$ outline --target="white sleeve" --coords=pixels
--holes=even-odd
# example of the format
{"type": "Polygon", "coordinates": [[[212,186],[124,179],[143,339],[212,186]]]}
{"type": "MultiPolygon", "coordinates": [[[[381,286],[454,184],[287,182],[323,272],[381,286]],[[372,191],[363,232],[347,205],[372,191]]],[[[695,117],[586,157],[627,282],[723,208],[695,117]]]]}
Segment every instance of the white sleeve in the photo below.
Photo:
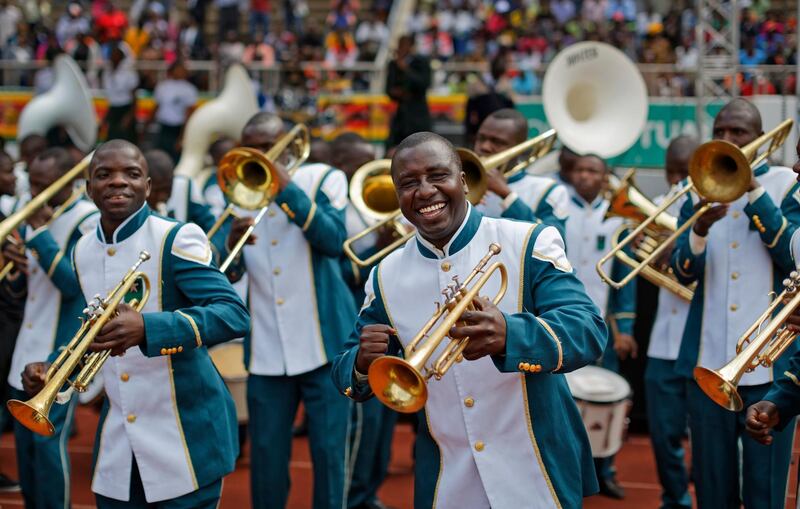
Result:
{"type": "Polygon", "coordinates": [[[334,208],[341,210],[346,207],[348,200],[348,188],[346,176],[341,170],[335,169],[324,179],[321,189],[325,194],[334,208]]]}
{"type": "Polygon", "coordinates": [[[175,237],[171,250],[171,254],[179,258],[206,266],[210,265],[212,254],[207,236],[199,226],[193,223],[188,223],[181,226],[175,237]]]}

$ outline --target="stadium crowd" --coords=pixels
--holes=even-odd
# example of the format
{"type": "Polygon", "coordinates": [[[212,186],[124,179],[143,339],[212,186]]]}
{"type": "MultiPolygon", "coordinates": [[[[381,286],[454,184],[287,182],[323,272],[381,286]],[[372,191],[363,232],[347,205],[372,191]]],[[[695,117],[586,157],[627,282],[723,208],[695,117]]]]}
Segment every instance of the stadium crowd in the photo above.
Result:
{"type": "MultiPolygon", "coordinates": [[[[376,0],[360,6],[359,0],[331,0],[327,18],[313,17],[306,0],[189,0],[184,6],[173,0],[133,0],[125,11],[118,2],[99,0],[66,3],[31,0],[16,1],[0,1],[0,54],[3,59],[24,63],[51,59],[60,52],[67,52],[84,66],[90,85],[101,89],[103,70],[110,66],[112,49],[120,45],[128,62],[140,61],[138,88],[152,93],[159,77],[150,62],[185,60],[215,60],[223,68],[236,61],[266,69],[281,63],[281,86],[286,102],[301,104],[299,97],[326,91],[364,91],[369,85],[368,77],[360,72],[313,71],[299,67],[299,62],[319,62],[340,70],[372,60],[389,35],[387,20],[392,0],[376,0]],[[215,9],[216,23],[206,22],[215,9]]],[[[433,92],[446,93],[469,92],[471,83],[495,85],[515,95],[539,94],[544,67],[562,47],[581,40],[600,40],[614,44],[636,61],[646,64],[670,64],[671,71],[644,73],[652,96],[684,96],[693,94],[693,70],[699,61],[695,35],[696,18],[693,1],[651,2],[644,9],[633,0],[419,0],[405,30],[414,35],[418,53],[433,60],[433,92]],[[471,68],[491,62],[492,71],[500,71],[499,84],[471,68]],[[443,62],[465,63],[455,70],[443,62]]],[[[770,7],[769,0],[742,1],[741,64],[748,66],[795,63],[797,58],[796,16],[770,7]]],[[[739,76],[741,95],[782,93],[795,87],[794,76],[745,72],[739,76]]],[[[3,84],[34,87],[38,93],[49,88],[53,74],[46,69],[6,73],[3,84]]],[[[200,90],[207,88],[207,74],[195,73],[189,77],[200,90]]]]}

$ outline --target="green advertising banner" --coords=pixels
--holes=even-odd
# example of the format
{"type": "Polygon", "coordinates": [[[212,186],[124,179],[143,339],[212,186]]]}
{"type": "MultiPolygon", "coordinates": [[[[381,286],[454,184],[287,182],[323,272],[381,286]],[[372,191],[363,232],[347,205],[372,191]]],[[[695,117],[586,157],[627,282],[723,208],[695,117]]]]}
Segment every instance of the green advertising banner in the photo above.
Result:
{"type": "MultiPolygon", "coordinates": [[[[668,103],[653,103],[649,105],[648,119],[639,140],[628,151],[608,161],[614,166],[648,168],[663,168],[665,153],[670,140],[681,134],[699,136],[695,116],[695,107],[693,102],[679,103],[677,98],[668,103]]],[[[543,104],[539,101],[516,104],[516,108],[525,115],[528,120],[531,137],[550,128],[545,115],[543,104]]],[[[708,106],[709,118],[713,118],[722,107],[721,103],[708,106]]]]}

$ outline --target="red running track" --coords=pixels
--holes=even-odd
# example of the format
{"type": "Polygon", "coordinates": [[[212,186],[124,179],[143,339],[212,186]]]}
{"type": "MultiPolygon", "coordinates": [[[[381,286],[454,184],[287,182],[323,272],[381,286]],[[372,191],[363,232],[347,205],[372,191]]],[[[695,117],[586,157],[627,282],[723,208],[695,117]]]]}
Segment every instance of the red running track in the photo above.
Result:
{"type": "MultiPolygon", "coordinates": [[[[654,459],[648,436],[635,435],[630,437],[617,457],[618,478],[627,491],[627,497],[623,502],[597,496],[586,499],[585,507],[589,509],[626,509],[659,508],[660,488],[657,478],[654,459]]],[[[94,498],[90,490],[90,471],[92,448],[98,417],[94,411],[85,407],[80,407],[77,412],[78,434],[70,440],[68,448],[71,457],[73,473],[72,479],[73,509],[94,508],[94,498]]],[[[398,509],[412,509],[413,484],[411,447],[413,443],[413,433],[409,425],[398,425],[395,433],[390,474],[379,494],[381,499],[389,505],[398,509]]],[[[289,509],[306,509],[311,507],[312,477],[308,446],[306,438],[296,438],[294,442],[291,469],[292,487],[289,500],[289,509]]],[[[249,450],[245,447],[244,453],[237,466],[237,470],[225,479],[220,509],[241,509],[249,507],[249,450]]],[[[7,432],[0,439],[0,472],[16,477],[16,466],[13,436],[7,432]]],[[[24,506],[20,495],[0,494],[0,508],[14,508],[24,506]]],[[[797,442],[793,457],[790,489],[792,494],[796,492],[797,442]]],[[[787,506],[794,509],[794,495],[790,495],[787,506]]]]}

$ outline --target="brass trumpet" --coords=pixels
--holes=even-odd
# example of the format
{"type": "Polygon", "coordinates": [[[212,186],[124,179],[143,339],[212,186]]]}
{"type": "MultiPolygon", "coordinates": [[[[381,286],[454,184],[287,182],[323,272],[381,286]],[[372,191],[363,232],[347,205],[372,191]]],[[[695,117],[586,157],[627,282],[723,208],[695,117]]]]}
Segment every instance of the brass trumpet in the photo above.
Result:
{"type": "MultiPolygon", "coordinates": [[[[343,245],[344,253],[359,267],[369,267],[408,241],[415,234],[408,227],[400,222],[401,214],[398,201],[390,173],[391,159],[381,159],[366,164],[357,170],[351,180],[349,191],[350,198],[353,205],[365,219],[375,221],[373,225],[346,240],[343,245]],[[362,259],[354,252],[353,243],[382,228],[394,229],[396,240],[381,250],[366,259],[362,259]]],[[[488,189],[487,173],[490,169],[507,166],[522,154],[528,152],[527,157],[510,167],[503,169],[504,175],[508,178],[522,171],[539,158],[551,151],[556,139],[556,131],[552,129],[542,134],[496,154],[482,158],[469,149],[459,148],[456,151],[459,156],[468,187],[468,200],[474,205],[480,203],[488,189]]]]}
{"type": "Polygon", "coordinates": [[[437,303],[437,310],[412,340],[405,349],[405,360],[394,356],[384,356],[377,359],[371,364],[368,373],[368,380],[373,393],[382,403],[396,411],[406,413],[416,412],[424,406],[427,400],[427,387],[426,382],[430,377],[440,380],[455,362],[459,362],[470,338],[452,339],[443,352],[430,367],[427,365],[430,358],[448,336],[450,329],[458,322],[465,311],[474,309],[473,301],[495,271],[500,271],[501,287],[492,300],[496,306],[505,294],[507,287],[507,271],[502,263],[496,262],[484,270],[490,259],[501,251],[500,245],[493,243],[489,247],[489,252],[482,258],[463,283],[459,283],[457,277],[453,277],[454,283],[444,292],[445,298],[444,304],[437,303]],[[479,274],[480,276],[472,287],[467,287],[479,274]],[[440,324],[434,329],[435,324],[441,320],[440,324]]]}
{"type": "Polygon", "coordinates": [[[224,273],[241,250],[279,191],[275,162],[288,154],[290,157],[286,164],[286,170],[290,176],[303,164],[310,154],[310,141],[308,129],[304,124],[298,124],[278,140],[272,148],[263,153],[255,149],[243,147],[234,148],[223,156],[218,169],[218,183],[230,203],[207,233],[209,239],[214,236],[230,215],[235,214],[234,206],[249,210],[260,210],[254,219],[254,224],[247,229],[221,265],[220,270],[224,273]]]}
{"type": "Polygon", "coordinates": [[[680,191],[660,205],[623,240],[619,243],[597,263],[596,268],[602,279],[611,286],[618,289],[624,286],[660,257],[667,247],[696,222],[698,218],[711,208],[713,203],[731,203],[745,194],[749,187],[752,176],[752,168],[757,166],[784,143],[793,126],[793,120],[787,119],[772,130],[764,134],[741,149],[732,143],[722,140],[715,140],[707,142],[698,147],[692,156],[689,167],[689,183],[680,191]],[[615,281],[611,276],[607,274],[602,266],[642,233],[649,229],[666,210],[683,196],[693,191],[708,202],[697,210],[690,218],[641,260],[629,274],[619,281],[615,281]],[[758,154],[758,150],[769,141],[769,145],[765,152],[758,154]]]}
{"type": "Polygon", "coordinates": [[[81,327],[47,370],[45,386],[37,395],[25,402],[13,399],[8,401],[7,406],[10,412],[19,422],[32,431],[44,436],[52,436],[55,430],[48,416],[53,403],[58,399],[69,395],[72,388],[78,392],[84,392],[110,355],[110,349],[101,352],[87,353],[89,348],[104,325],[116,315],[118,307],[128,292],[140,281],[144,286],[141,299],[132,300],[130,304],[139,312],[145,306],[150,294],[150,281],[144,273],[138,270],[139,266],[150,258],[149,252],[141,251],[137,262],[131,267],[117,286],[104,299],[97,295],[84,310],[81,327]],[[61,393],[61,388],[66,384],[72,387],[61,393]],[[77,372],[74,380],[69,378],[77,372]]]}
{"type": "MultiPolygon", "coordinates": [[[[50,224],[57,219],[61,215],[84,194],[85,189],[82,185],[80,189],[76,189],[68,199],[54,211],[52,215],[47,221],[46,225],[50,224]]],[[[14,262],[9,260],[0,271],[0,282],[14,269],[14,262]]],[[[25,249],[24,244],[19,244],[20,253],[24,255],[25,249]]],[[[13,236],[9,236],[8,239],[13,244],[17,244],[17,240],[13,240],[13,236]]]]}
{"type": "Polygon", "coordinates": [[[769,368],[792,343],[798,335],[784,325],[790,315],[800,306],[800,273],[793,271],[783,282],[784,290],[776,297],[762,314],[745,332],[738,341],[736,349],[737,355],[724,366],[716,370],[698,367],[693,370],[694,377],[700,387],[714,402],[731,411],[741,411],[744,403],[737,390],[737,386],[741,378],[745,373],[754,371],[759,366],[769,368]],[[773,313],[782,305],[784,301],[788,301],[773,319],[773,313]]]}
{"type": "MultiPolygon", "coordinates": [[[[617,259],[634,269],[658,246],[661,240],[677,229],[677,218],[664,211],[656,213],[658,207],[643,194],[634,184],[635,171],[631,170],[621,180],[613,179],[610,183],[610,204],[604,218],[621,217],[633,223],[640,223],[653,216],[654,220],[649,227],[645,229],[641,241],[634,251],[635,258],[631,257],[625,250],[615,248],[622,240],[623,234],[629,229],[629,225],[623,225],[614,232],[611,239],[611,251],[617,259]]],[[[678,281],[670,267],[653,262],[642,267],[640,275],[655,285],[667,289],[688,302],[693,298],[695,283],[688,287],[683,285],[678,281]]],[[[598,270],[600,277],[607,281],[604,272],[598,270]]]]}

